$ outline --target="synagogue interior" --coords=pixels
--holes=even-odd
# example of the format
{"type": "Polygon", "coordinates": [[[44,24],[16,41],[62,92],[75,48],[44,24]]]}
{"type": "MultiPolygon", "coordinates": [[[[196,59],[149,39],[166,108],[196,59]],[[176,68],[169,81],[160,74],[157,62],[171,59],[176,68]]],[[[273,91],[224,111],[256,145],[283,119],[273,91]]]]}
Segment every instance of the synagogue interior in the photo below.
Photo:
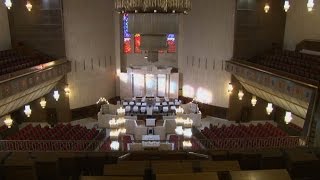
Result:
{"type": "Polygon", "coordinates": [[[0,180],[171,180],[320,180],[320,152],[320,0],[89,0],[1,0],[0,5],[0,180]]]}

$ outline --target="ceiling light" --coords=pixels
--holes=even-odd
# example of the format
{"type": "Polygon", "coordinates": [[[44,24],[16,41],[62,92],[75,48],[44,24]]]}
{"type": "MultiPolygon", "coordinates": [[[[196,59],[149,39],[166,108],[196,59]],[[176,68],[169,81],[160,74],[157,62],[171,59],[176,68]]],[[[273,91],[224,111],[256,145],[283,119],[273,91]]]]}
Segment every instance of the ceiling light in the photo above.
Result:
{"type": "Polygon", "coordinates": [[[6,0],[5,3],[6,7],[10,10],[11,6],[12,8],[12,4],[11,0],[6,0]]]}
{"type": "Polygon", "coordinates": [[[284,8],[285,12],[289,12],[288,11],[290,7],[290,5],[289,0],[286,0],[284,3],[284,8]]]}
{"type": "Polygon", "coordinates": [[[271,114],[273,110],[272,103],[268,103],[268,106],[266,107],[266,111],[269,116],[271,114]]]}
{"type": "Polygon", "coordinates": [[[257,99],[256,96],[252,96],[251,103],[253,107],[255,107],[257,103],[257,99]]]}
{"type": "Polygon", "coordinates": [[[59,90],[55,90],[53,96],[57,102],[59,99],[60,95],[58,91],[59,90]]]}
{"type": "Polygon", "coordinates": [[[309,12],[311,12],[313,9],[314,5],[314,1],[312,0],[308,0],[307,7],[309,12]]]}
{"type": "Polygon", "coordinates": [[[290,112],[286,112],[286,114],[284,120],[286,124],[289,124],[292,120],[292,113],[290,112]]]}
{"type": "Polygon", "coordinates": [[[24,112],[28,118],[29,116],[30,118],[32,111],[30,107],[30,105],[25,105],[25,109],[24,112]]]}
{"type": "Polygon", "coordinates": [[[239,100],[242,100],[244,95],[243,90],[239,90],[238,96],[239,100]]]}
{"type": "Polygon", "coordinates": [[[268,3],[266,3],[264,7],[265,14],[266,13],[268,13],[270,9],[270,7],[268,3]]]}
{"type": "Polygon", "coordinates": [[[41,98],[40,104],[43,109],[46,107],[46,103],[47,103],[45,99],[46,98],[41,98]]]}
{"type": "Polygon", "coordinates": [[[7,115],[5,118],[4,122],[7,127],[10,128],[11,128],[11,127],[13,123],[13,121],[10,115],[7,115]]]}
{"type": "Polygon", "coordinates": [[[29,11],[33,10],[32,9],[32,4],[29,2],[31,1],[27,1],[26,7],[28,10],[29,11]]]}

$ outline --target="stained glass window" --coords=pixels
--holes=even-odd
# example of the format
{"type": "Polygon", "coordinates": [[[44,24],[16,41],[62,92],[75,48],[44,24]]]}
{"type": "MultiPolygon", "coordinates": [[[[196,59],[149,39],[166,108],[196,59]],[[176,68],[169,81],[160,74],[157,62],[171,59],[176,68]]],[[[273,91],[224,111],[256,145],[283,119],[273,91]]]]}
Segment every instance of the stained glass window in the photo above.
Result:
{"type": "Polygon", "coordinates": [[[141,38],[140,34],[135,34],[134,41],[134,48],[135,46],[134,52],[137,53],[141,53],[142,52],[140,47],[141,45],[141,38]]]}
{"type": "Polygon", "coordinates": [[[131,43],[131,34],[129,33],[128,26],[128,21],[129,19],[128,14],[124,14],[123,17],[123,27],[124,43],[123,42],[124,53],[126,53],[127,54],[132,52],[131,43]]]}
{"type": "Polygon", "coordinates": [[[176,53],[176,45],[175,38],[175,34],[168,34],[167,39],[168,48],[167,52],[170,53],[176,53]]]}

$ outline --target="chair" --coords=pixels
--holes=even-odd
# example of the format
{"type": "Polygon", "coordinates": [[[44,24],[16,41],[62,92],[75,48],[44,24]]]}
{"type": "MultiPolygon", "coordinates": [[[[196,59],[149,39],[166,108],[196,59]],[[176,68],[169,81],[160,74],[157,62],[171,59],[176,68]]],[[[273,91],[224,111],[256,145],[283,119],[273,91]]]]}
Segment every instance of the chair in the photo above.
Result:
{"type": "Polygon", "coordinates": [[[170,110],[175,111],[176,110],[176,106],[172,106],[171,105],[170,110]]]}
{"type": "Polygon", "coordinates": [[[131,106],[133,106],[135,104],[134,101],[132,101],[128,104],[131,106]]]}
{"type": "Polygon", "coordinates": [[[161,103],[160,102],[156,102],[155,106],[161,106],[161,103]]]}
{"type": "Polygon", "coordinates": [[[181,103],[182,102],[176,101],[175,104],[177,106],[179,106],[181,103]]]}
{"type": "Polygon", "coordinates": [[[166,113],[168,113],[169,109],[169,107],[168,106],[164,106],[163,108],[163,112],[166,113]]]}
{"type": "Polygon", "coordinates": [[[167,97],[164,98],[166,102],[169,102],[169,98],[167,97]]]}
{"type": "Polygon", "coordinates": [[[167,106],[169,104],[166,102],[162,102],[163,107],[164,106],[167,106]]]}
{"type": "Polygon", "coordinates": [[[130,112],[131,111],[131,107],[130,106],[126,106],[125,108],[125,112],[130,112]]]}
{"type": "Polygon", "coordinates": [[[153,112],[159,112],[159,107],[158,106],[154,106],[153,108],[153,112]]]}
{"type": "Polygon", "coordinates": [[[156,97],[156,102],[160,102],[160,98],[158,97],[156,97]]]}
{"type": "Polygon", "coordinates": [[[133,112],[136,113],[138,113],[139,109],[139,107],[138,106],[134,106],[133,108],[133,112]]]}
{"type": "Polygon", "coordinates": [[[147,106],[147,103],[143,102],[141,106],[147,106]]]}
{"type": "Polygon", "coordinates": [[[123,102],[123,106],[127,106],[128,104],[128,102],[123,102]]]}
{"type": "Polygon", "coordinates": [[[169,102],[169,105],[172,106],[174,105],[174,102],[169,102]]]}
{"type": "Polygon", "coordinates": [[[146,113],[146,107],[144,106],[140,108],[141,113],[146,113]]]}
{"type": "Polygon", "coordinates": [[[141,106],[143,104],[141,102],[137,102],[136,104],[137,106],[141,106]]]}

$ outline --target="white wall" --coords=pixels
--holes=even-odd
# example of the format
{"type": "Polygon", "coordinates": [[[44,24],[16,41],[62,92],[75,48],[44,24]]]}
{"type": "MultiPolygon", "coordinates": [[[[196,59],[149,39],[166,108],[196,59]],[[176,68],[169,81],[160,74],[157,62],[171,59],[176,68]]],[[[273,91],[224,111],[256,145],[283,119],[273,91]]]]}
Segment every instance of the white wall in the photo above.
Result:
{"type": "Polygon", "coordinates": [[[285,33],[284,44],[284,48],[287,49],[294,50],[296,45],[296,44],[305,39],[320,39],[320,0],[314,0],[315,6],[314,5],[314,10],[312,12],[308,12],[307,9],[307,0],[291,0],[290,3],[291,6],[287,14],[286,26],[285,33]]]}
{"type": "Polygon", "coordinates": [[[192,0],[192,9],[189,15],[183,15],[180,27],[179,39],[179,70],[183,75],[183,96],[192,97],[198,96],[197,100],[213,105],[223,107],[228,107],[229,103],[227,92],[227,86],[230,81],[231,75],[223,70],[225,65],[224,61],[231,59],[233,53],[234,33],[235,0],[192,0]]]}
{"type": "Polygon", "coordinates": [[[70,104],[71,109],[92,105],[102,96],[108,98],[115,96],[115,81],[116,77],[115,68],[115,44],[114,11],[114,5],[113,1],[107,0],[64,0],[64,19],[65,31],[66,53],[68,59],[72,61],[72,71],[68,76],[68,81],[71,89],[70,104]]]}
{"type": "Polygon", "coordinates": [[[9,26],[8,15],[7,10],[3,3],[1,1],[0,6],[0,51],[6,50],[11,48],[11,43],[10,30],[9,26]]]}

